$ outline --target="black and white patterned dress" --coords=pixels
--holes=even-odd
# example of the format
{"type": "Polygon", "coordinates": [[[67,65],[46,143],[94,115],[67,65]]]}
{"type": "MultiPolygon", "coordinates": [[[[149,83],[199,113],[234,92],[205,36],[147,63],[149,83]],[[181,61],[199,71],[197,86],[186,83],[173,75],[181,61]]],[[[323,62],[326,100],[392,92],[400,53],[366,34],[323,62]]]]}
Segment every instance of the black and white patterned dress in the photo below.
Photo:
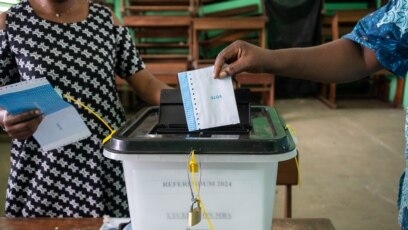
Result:
{"type": "MultiPolygon", "coordinates": [[[[53,87],[75,98],[90,107],[114,128],[120,127],[125,122],[125,114],[116,90],[114,78],[115,74],[125,78],[142,69],[144,66],[126,28],[113,25],[111,13],[106,7],[89,2],[89,14],[85,20],[75,23],[60,24],[40,18],[34,12],[27,0],[23,0],[9,10],[6,22],[6,30],[0,32],[0,85],[4,85],[36,78],[46,77],[53,87]]],[[[129,216],[123,172],[120,162],[105,158],[102,153],[101,141],[110,131],[93,115],[74,104],[92,133],[91,137],[79,142],[47,152],[39,151],[39,145],[32,137],[22,141],[12,139],[11,160],[11,169],[6,198],[6,217],[37,217],[41,216],[58,217],[95,217],[106,215],[120,217],[129,216]]]]}

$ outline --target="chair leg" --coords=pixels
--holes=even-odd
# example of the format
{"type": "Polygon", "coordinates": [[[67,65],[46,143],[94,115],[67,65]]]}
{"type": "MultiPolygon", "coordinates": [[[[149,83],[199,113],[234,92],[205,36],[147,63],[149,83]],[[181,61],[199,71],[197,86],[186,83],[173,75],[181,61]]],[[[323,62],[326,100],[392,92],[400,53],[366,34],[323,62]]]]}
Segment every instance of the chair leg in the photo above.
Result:
{"type": "Polygon", "coordinates": [[[286,191],[285,204],[286,202],[285,209],[285,218],[292,218],[292,186],[290,185],[286,185],[286,191]]]}

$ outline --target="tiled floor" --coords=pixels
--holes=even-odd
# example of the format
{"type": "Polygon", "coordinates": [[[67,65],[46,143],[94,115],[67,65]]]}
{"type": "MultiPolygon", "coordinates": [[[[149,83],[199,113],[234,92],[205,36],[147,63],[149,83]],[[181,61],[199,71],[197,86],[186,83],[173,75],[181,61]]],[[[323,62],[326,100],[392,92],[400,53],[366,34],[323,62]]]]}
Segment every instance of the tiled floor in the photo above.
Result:
{"type": "MultiPolygon", "coordinates": [[[[403,149],[405,144],[404,137],[404,110],[393,108],[388,104],[377,100],[355,100],[339,102],[339,109],[333,110],[329,109],[319,101],[312,98],[307,99],[277,100],[275,106],[286,122],[294,128],[297,134],[298,146],[300,153],[301,185],[293,188],[293,217],[319,217],[330,218],[337,230],[360,230],[364,229],[377,230],[398,230],[396,204],[398,179],[404,167],[403,149]]],[[[9,164],[9,147],[8,143],[0,142],[0,206],[4,206],[5,187],[9,164]]],[[[274,217],[283,217],[283,188],[278,187],[276,193],[275,210],[274,217]]],[[[5,214],[0,208],[0,216],[5,214]]]]}
{"type": "MultiPolygon", "coordinates": [[[[300,152],[301,172],[301,185],[293,190],[293,217],[323,217],[330,218],[337,229],[344,230],[385,230],[398,230],[396,205],[398,181],[404,168],[405,162],[403,153],[405,144],[404,137],[404,129],[405,113],[403,109],[392,108],[389,104],[378,101],[362,100],[339,101],[339,109],[331,110],[315,99],[278,100],[275,106],[288,124],[296,129],[298,140],[298,148],[300,152]]],[[[283,191],[278,187],[275,215],[281,216],[283,191]]]]}

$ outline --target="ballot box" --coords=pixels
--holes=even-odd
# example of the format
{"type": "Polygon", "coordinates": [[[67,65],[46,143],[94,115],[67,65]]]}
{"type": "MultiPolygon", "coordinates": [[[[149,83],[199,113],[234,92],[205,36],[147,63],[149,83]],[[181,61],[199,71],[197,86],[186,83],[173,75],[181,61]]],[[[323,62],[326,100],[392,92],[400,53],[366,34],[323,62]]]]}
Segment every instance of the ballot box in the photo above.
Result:
{"type": "Polygon", "coordinates": [[[141,110],[118,130],[111,140],[104,145],[104,156],[123,163],[132,229],[137,230],[204,230],[209,229],[230,230],[271,230],[272,222],[278,162],[293,158],[296,154],[296,147],[291,133],[274,107],[250,105],[247,91],[235,91],[240,120],[240,124],[190,132],[187,129],[181,97],[179,90],[166,90],[162,92],[160,106],[147,107],[141,110]],[[190,165],[193,151],[199,171],[192,173],[190,165]],[[192,215],[202,220],[190,227],[192,215]],[[193,202],[198,195],[201,203],[193,202]]]}

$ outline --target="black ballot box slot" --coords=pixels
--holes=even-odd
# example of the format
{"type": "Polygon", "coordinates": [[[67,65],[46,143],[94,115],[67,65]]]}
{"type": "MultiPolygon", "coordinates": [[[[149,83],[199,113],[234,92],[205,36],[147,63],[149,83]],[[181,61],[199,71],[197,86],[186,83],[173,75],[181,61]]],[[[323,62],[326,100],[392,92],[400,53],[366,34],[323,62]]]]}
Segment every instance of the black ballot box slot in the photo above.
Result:
{"type": "MultiPolygon", "coordinates": [[[[238,89],[234,90],[240,121],[238,124],[223,126],[212,128],[195,131],[188,131],[188,128],[183,105],[181,93],[180,89],[166,89],[161,91],[161,97],[158,123],[151,133],[162,134],[188,134],[191,136],[210,136],[214,134],[223,134],[227,135],[232,134],[247,134],[251,131],[250,96],[250,91],[247,89],[238,89]]],[[[222,115],[223,111],[215,111],[221,115],[222,115]]]]}

